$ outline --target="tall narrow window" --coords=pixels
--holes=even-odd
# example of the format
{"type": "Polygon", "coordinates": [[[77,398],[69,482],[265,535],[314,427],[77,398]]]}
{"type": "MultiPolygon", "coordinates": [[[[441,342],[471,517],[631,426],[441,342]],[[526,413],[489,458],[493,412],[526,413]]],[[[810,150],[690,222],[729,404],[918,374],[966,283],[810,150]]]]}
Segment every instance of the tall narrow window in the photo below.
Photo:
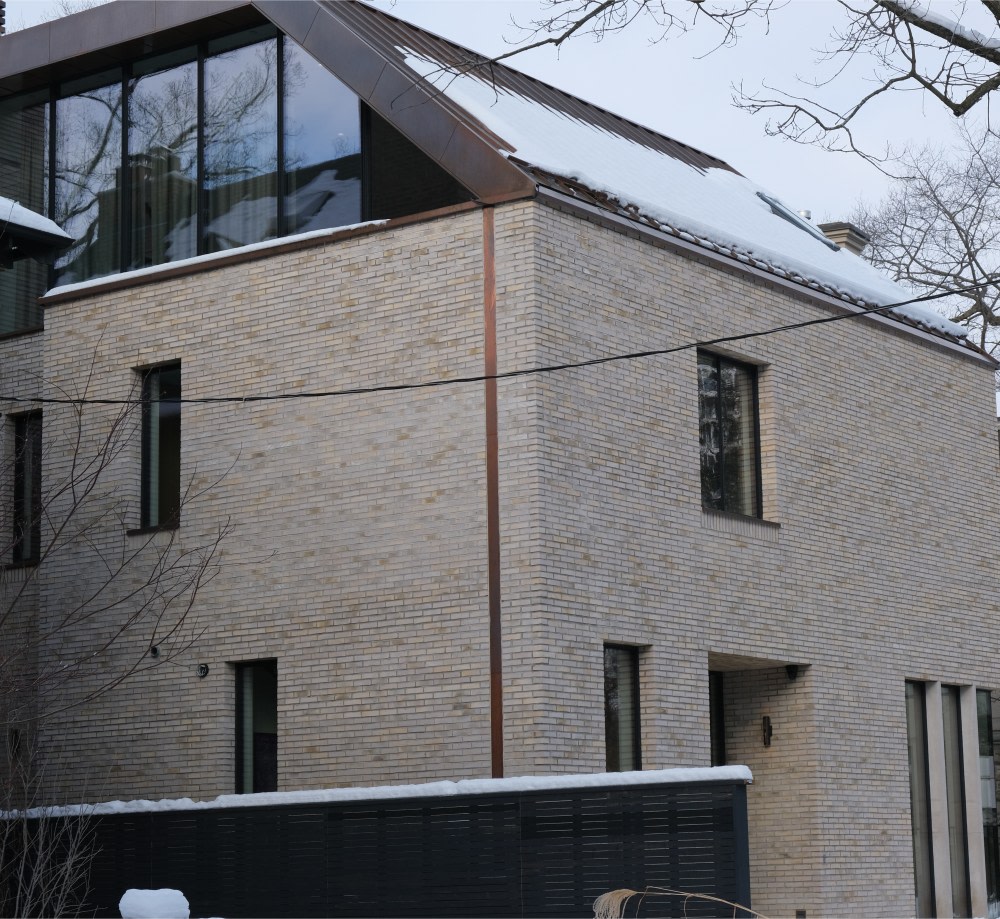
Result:
{"type": "Polygon", "coordinates": [[[941,687],[945,761],[945,785],[948,809],[949,839],[953,903],[953,916],[971,916],[971,905],[969,879],[968,841],[966,819],[964,771],[962,739],[963,728],[961,715],[960,686],[945,685],[941,687]]]}
{"type": "Polygon", "coordinates": [[[1000,821],[998,821],[997,792],[998,779],[996,749],[997,739],[996,733],[997,725],[994,717],[992,693],[988,690],[979,689],[976,693],[979,747],[979,759],[983,816],[985,861],[987,885],[988,917],[1000,917],[1000,821]]]}
{"type": "Polygon", "coordinates": [[[13,542],[12,561],[16,564],[28,564],[37,562],[40,555],[42,418],[39,412],[14,417],[14,471],[13,542]]]}
{"type": "Polygon", "coordinates": [[[175,527],[179,524],[180,512],[181,395],[181,369],[179,364],[147,370],[143,376],[142,475],[142,505],[141,524],[143,528],[164,527],[175,527]]]}
{"type": "Polygon", "coordinates": [[[638,669],[638,652],[636,648],[606,645],[604,649],[604,671],[606,750],[606,768],[608,772],[640,770],[640,723],[638,669]]]}
{"type": "Polygon", "coordinates": [[[760,475],[756,368],[729,360],[712,353],[698,351],[698,382],[702,502],[703,508],[750,516],[761,516],[760,475]]]}
{"type": "Polygon", "coordinates": [[[237,722],[236,743],[236,793],[257,793],[277,790],[277,663],[274,659],[236,665],[236,718],[237,722]]]}
{"type": "Polygon", "coordinates": [[[722,766],[727,764],[725,732],[724,677],[724,673],[719,671],[709,671],[710,734],[711,754],[711,766],[722,766]]]}
{"type": "Polygon", "coordinates": [[[935,915],[935,900],[931,838],[930,805],[930,785],[929,780],[925,684],[907,681],[906,686],[907,737],[910,786],[911,823],[915,885],[915,916],[928,917],[935,915]]]}

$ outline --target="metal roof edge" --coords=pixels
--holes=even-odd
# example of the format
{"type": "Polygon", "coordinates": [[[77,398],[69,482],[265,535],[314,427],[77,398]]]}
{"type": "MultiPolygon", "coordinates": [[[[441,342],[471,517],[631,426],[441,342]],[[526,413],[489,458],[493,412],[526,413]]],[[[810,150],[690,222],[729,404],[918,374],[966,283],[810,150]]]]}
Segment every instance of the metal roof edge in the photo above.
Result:
{"type": "Polygon", "coordinates": [[[349,4],[339,0],[252,0],[252,5],[391,124],[480,200],[534,193],[535,181],[500,151],[500,139],[439,91],[430,91],[419,77],[402,67],[397,55],[389,52],[396,47],[390,33],[379,31],[377,12],[362,4],[349,4]],[[352,20],[360,15],[371,19],[371,28],[363,34],[352,20]]]}
{"type": "Polygon", "coordinates": [[[794,281],[742,262],[735,258],[708,249],[641,222],[633,220],[614,212],[544,186],[539,186],[536,199],[539,203],[556,209],[579,214],[613,229],[646,239],[656,244],[713,265],[726,271],[750,276],[800,298],[804,298],[818,305],[856,316],[860,319],[870,321],[892,332],[914,337],[924,344],[944,349],[952,353],[996,369],[1000,366],[1000,362],[970,342],[962,343],[928,331],[897,318],[874,313],[863,314],[865,308],[794,281]]]}

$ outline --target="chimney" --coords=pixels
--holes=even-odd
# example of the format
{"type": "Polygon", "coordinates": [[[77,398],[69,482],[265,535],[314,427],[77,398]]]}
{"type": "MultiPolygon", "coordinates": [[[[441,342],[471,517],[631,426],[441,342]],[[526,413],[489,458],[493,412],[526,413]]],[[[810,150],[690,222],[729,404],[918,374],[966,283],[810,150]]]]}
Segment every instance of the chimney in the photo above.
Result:
{"type": "Polygon", "coordinates": [[[839,246],[855,255],[861,256],[870,239],[856,226],[848,222],[832,222],[818,225],[818,228],[826,237],[839,246]]]}

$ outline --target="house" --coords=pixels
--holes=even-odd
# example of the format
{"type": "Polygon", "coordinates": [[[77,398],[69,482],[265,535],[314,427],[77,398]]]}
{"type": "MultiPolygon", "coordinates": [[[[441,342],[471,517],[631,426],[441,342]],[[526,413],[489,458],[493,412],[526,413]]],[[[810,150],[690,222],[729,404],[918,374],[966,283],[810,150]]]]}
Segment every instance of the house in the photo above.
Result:
{"type": "Polygon", "coordinates": [[[8,681],[16,663],[29,695],[5,695],[8,760],[16,766],[30,740],[46,760],[44,794],[53,799],[211,797],[222,793],[733,764],[747,765],[752,905],[768,915],[998,915],[1000,896],[994,759],[1000,637],[994,556],[996,448],[992,361],[931,309],[903,292],[725,163],[356,2],[312,0],[114,3],[0,39],[0,194],[53,220],[76,241],[49,269],[27,260],[0,274],[0,392],[11,478],[5,493],[11,546],[4,582],[8,681]],[[41,488],[26,483],[33,456],[41,457],[41,488]]]}

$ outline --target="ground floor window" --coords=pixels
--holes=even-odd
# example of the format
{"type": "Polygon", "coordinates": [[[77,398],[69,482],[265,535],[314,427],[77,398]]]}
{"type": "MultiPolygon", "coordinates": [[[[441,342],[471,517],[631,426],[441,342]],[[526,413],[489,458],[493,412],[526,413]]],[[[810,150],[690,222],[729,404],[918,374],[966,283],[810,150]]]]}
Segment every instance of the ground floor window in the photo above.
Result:
{"type": "Polygon", "coordinates": [[[604,651],[604,671],[606,750],[606,768],[608,772],[641,770],[638,648],[605,644],[604,651]]]}
{"type": "Polygon", "coordinates": [[[959,916],[988,915],[993,919],[1000,915],[1000,850],[996,802],[997,782],[992,694],[987,690],[929,682],[906,682],[906,706],[911,815],[915,885],[915,914],[922,917],[942,915],[959,916]]]}
{"type": "Polygon", "coordinates": [[[709,671],[710,740],[711,750],[711,756],[710,765],[715,766],[723,766],[727,764],[725,728],[724,679],[724,673],[720,671],[709,671]]]}
{"type": "Polygon", "coordinates": [[[277,790],[277,663],[274,659],[236,664],[236,793],[257,793],[277,790]]]}

